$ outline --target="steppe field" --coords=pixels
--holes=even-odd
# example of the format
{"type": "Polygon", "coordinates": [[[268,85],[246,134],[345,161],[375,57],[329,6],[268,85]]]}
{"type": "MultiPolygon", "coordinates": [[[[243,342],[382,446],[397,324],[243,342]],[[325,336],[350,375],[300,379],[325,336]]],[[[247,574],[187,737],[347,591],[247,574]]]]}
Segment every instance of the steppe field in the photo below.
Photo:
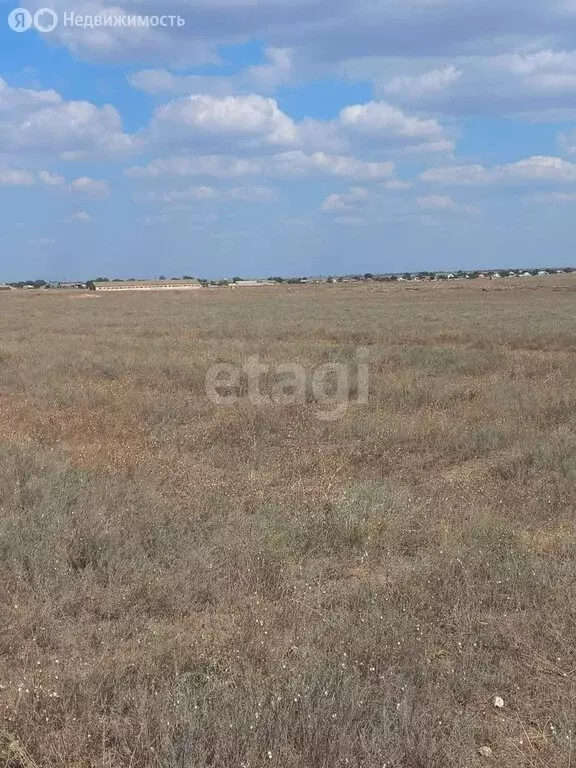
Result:
{"type": "Polygon", "coordinates": [[[14,291],[0,294],[0,759],[1,768],[310,768],[576,768],[576,275],[543,278],[405,285],[377,284],[227,289],[158,294],[98,294],[69,291],[14,291]],[[295,404],[252,403],[244,391],[232,405],[217,404],[206,393],[206,377],[214,363],[244,364],[253,355],[272,367],[260,389],[270,392],[279,366],[298,363],[310,374],[330,361],[353,368],[359,348],[369,350],[369,402],[357,404],[358,384],[351,375],[351,404],[327,421],[313,392],[295,404]]]}

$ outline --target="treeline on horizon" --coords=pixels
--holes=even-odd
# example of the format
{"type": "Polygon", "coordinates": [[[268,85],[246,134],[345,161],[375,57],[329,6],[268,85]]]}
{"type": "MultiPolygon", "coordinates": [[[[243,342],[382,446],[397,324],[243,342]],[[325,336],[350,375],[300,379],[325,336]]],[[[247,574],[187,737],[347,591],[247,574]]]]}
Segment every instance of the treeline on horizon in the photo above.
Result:
{"type": "MultiPolygon", "coordinates": [[[[271,282],[290,284],[297,284],[314,280],[329,282],[341,282],[347,280],[362,281],[367,280],[379,282],[393,282],[401,279],[410,280],[417,278],[421,280],[431,279],[440,280],[449,279],[449,275],[458,278],[476,279],[482,275],[489,276],[496,274],[505,275],[513,272],[518,275],[525,274],[536,276],[542,273],[553,274],[558,272],[569,273],[576,271],[575,267],[552,268],[543,267],[526,269],[520,268],[512,268],[477,270],[459,270],[455,272],[425,271],[397,273],[370,273],[335,276],[331,275],[315,277],[293,277],[271,276],[266,279],[271,282]]],[[[99,277],[84,281],[48,281],[41,279],[10,282],[5,283],[15,288],[23,288],[28,287],[37,289],[46,288],[62,285],[89,285],[98,282],[137,282],[138,278],[120,278],[99,277]]],[[[210,280],[187,275],[169,278],[162,275],[155,279],[162,280],[195,280],[204,285],[226,285],[249,279],[236,276],[230,279],[210,280]]]]}

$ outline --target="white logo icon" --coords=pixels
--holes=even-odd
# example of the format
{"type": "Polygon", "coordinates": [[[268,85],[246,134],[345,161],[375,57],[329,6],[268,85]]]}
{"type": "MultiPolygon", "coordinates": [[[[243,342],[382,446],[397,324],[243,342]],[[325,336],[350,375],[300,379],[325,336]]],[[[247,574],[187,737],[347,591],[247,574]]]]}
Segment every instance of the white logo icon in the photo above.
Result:
{"type": "Polygon", "coordinates": [[[43,8],[39,10],[33,15],[26,8],[17,8],[10,12],[8,19],[8,24],[11,29],[16,32],[27,32],[33,25],[40,33],[50,33],[58,26],[58,16],[56,12],[49,8],[43,8]]]}
{"type": "Polygon", "coordinates": [[[24,32],[29,30],[33,22],[32,14],[27,9],[21,8],[17,8],[10,12],[8,19],[8,24],[11,29],[16,32],[24,32]]]}
{"type": "Polygon", "coordinates": [[[34,18],[34,25],[37,30],[42,33],[48,33],[53,31],[58,25],[58,16],[56,12],[49,8],[42,8],[35,13],[34,18]]]}

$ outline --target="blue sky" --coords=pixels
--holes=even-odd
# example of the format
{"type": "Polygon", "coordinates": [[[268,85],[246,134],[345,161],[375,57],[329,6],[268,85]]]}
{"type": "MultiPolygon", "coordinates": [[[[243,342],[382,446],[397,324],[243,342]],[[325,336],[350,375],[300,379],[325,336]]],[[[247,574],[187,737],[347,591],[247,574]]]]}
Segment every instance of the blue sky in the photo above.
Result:
{"type": "MultiPolygon", "coordinates": [[[[60,24],[51,32],[13,32],[6,21],[14,5],[0,2],[0,280],[197,275],[201,277],[296,275],[488,267],[573,265],[573,221],[576,203],[576,5],[568,0],[527,5],[519,0],[287,0],[126,0],[114,5],[98,0],[51,0],[60,24]],[[179,16],[185,24],[150,27],[111,26],[106,22],[121,15],[179,16]],[[105,20],[99,27],[64,24],[70,13],[105,20]]],[[[33,13],[45,4],[34,0],[25,7],[33,13]]]]}

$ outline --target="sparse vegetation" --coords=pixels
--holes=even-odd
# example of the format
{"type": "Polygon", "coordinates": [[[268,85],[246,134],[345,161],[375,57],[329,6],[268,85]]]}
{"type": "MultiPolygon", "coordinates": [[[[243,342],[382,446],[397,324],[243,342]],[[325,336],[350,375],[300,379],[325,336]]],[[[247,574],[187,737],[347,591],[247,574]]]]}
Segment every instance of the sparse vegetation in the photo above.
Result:
{"type": "Polygon", "coordinates": [[[575,764],[576,694],[576,276],[554,275],[523,282],[478,280],[419,285],[372,282],[362,284],[147,295],[9,291],[0,297],[0,763],[8,768],[263,768],[479,768],[568,768],[575,764]],[[274,366],[294,361],[311,367],[351,358],[359,345],[371,350],[371,400],[333,423],[316,420],[314,403],[291,407],[215,406],[203,395],[207,367],[257,354],[274,366]]]}

